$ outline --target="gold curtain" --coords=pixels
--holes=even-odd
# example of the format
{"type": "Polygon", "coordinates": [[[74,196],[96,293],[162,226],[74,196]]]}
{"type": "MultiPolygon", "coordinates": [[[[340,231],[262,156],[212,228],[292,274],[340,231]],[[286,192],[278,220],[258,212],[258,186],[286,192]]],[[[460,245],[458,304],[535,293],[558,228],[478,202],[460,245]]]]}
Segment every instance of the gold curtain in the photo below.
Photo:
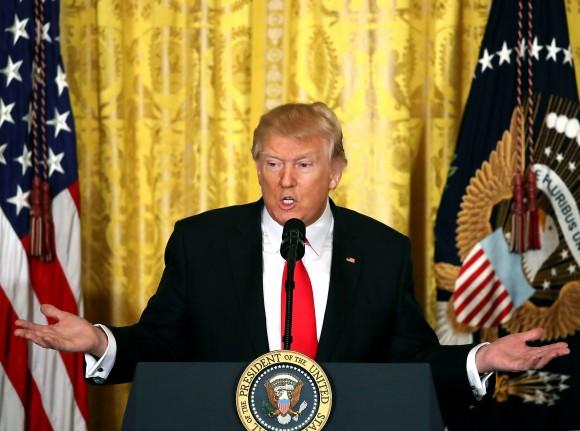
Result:
{"type": "MultiPolygon", "coordinates": [[[[163,267],[163,249],[176,219],[216,207],[246,202],[260,196],[249,150],[253,128],[264,110],[284,102],[322,100],[335,110],[343,124],[349,166],[334,197],[337,203],[364,212],[412,236],[417,294],[431,323],[434,319],[434,287],[432,269],[433,224],[487,17],[491,0],[392,0],[346,1],[222,0],[62,0],[61,37],[76,122],[82,208],[82,269],[86,316],[92,321],[121,325],[135,322],[156,287],[163,267]]],[[[111,388],[91,388],[91,430],[118,429],[125,405],[128,385],[111,388]]],[[[580,59],[580,5],[572,0],[566,0],[574,54],[580,59]]]]}

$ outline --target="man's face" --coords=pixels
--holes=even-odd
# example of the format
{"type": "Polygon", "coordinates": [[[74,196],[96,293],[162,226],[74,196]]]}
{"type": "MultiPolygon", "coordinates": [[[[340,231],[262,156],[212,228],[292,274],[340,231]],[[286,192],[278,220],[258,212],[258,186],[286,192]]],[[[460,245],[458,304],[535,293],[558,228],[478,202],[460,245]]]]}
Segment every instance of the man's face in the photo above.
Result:
{"type": "Polygon", "coordinates": [[[320,217],[325,209],[329,191],[335,189],[340,179],[343,166],[342,162],[337,160],[330,160],[328,143],[325,138],[315,137],[302,140],[275,135],[271,135],[263,144],[262,149],[256,161],[258,177],[265,205],[271,217],[282,225],[291,218],[301,219],[306,225],[310,225],[320,217]]]}

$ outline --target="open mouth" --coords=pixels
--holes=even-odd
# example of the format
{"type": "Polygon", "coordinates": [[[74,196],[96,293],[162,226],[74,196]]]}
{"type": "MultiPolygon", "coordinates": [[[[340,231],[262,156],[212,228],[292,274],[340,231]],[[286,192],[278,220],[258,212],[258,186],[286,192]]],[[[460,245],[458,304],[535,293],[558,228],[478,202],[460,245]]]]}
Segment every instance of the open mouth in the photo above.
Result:
{"type": "Polygon", "coordinates": [[[292,208],[294,206],[295,202],[295,201],[294,197],[288,196],[284,196],[281,200],[282,207],[286,209],[292,208]]]}

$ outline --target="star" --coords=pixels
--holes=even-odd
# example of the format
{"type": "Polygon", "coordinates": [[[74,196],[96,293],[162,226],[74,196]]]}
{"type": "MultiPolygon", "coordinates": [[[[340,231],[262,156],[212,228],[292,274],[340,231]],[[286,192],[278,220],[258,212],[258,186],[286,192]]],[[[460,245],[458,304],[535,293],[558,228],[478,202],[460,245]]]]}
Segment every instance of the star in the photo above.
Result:
{"type": "Polygon", "coordinates": [[[27,149],[26,145],[24,145],[22,155],[14,159],[17,162],[21,164],[22,168],[22,175],[24,175],[29,167],[32,167],[32,162],[31,160],[32,152],[27,149]]]}
{"type": "Polygon", "coordinates": [[[504,40],[501,50],[496,53],[499,55],[499,63],[500,67],[504,62],[511,64],[510,57],[512,50],[513,49],[508,49],[507,46],[506,42],[504,40]]]}
{"type": "Polygon", "coordinates": [[[487,50],[488,49],[484,49],[484,53],[482,58],[477,61],[482,65],[482,72],[484,72],[487,68],[492,69],[493,69],[493,67],[491,63],[491,61],[495,54],[489,54],[487,50]]]}
{"type": "Polygon", "coordinates": [[[49,22],[43,25],[43,40],[44,40],[50,43],[52,40],[49,34],[49,31],[51,23],[49,22]]]}
{"type": "Polygon", "coordinates": [[[51,148],[49,148],[49,156],[47,162],[48,162],[49,170],[49,178],[55,171],[64,174],[64,171],[61,165],[61,162],[64,156],[64,152],[60,153],[56,155],[53,152],[51,148]]]}
{"type": "Polygon", "coordinates": [[[8,60],[7,64],[4,68],[0,70],[0,72],[6,76],[6,88],[14,78],[22,83],[22,79],[19,70],[23,62],[22,60],[15,63],[12,60],[10,56],[8,56],[8,60]]]}
{"type": "Polygon", "coordinates": [[[57,70],[57,75],[55,79],[55,82],[58,87],[58,95],[60,96],[64,90],[64,88],[69,86],[68,85],[66,79],[66,75],[62,69],[60,65],[58,65],[57,70]]]}
{"type": "Polygon", "coordinates": [[[574,172],[576,168],[576,166],[575,162],[569,162],[568,167],[568,169],[572,172],[574,172]]]}
{"type": "Polygon", "coordinates": [[[568,267],[568,271],[570,275],[574,273],[576,270],[576,266],[572,264],[571,263],[568,267]]]}
{"type": "Polygon", "coordinates": [[[47,121],[46,124],[55,127],[55,139],[62,130],[70,132],[72,131],[66,123],[66,119],[67,119],[71,111],[67,111],[60,115],[55,107],[55,115],[52,120],[47,121]]]}
{"type": "Polygon", "coordinates": [[[29,109],[28,113],[24,116],[21,119],[27,123],[27,129],[29,134],[31,129],[32,123],[32,107],[30,103],[29,105],[29,109]]]}
{"type": "Polygon", "coordinates": [[[546,48],[548,51],[546,58],[546,60],[550,60],[551,58],[555,63],[557,60],[557,54],[562,48],[556,46],[555,39],[554,37],[549,45],[546,45],[546,48]]]}
{"type": "Polygon", "coordinates": [[[29,39],[28,35],[25,28],[27,23],[29,19],[27,18],[21,21],[19,19],[17,15],[15,15],[14,22],[12,26],[5,29],[6,32],[11,32],[13,35],[13,47],[17,42],[20,37],[25,39],[29,39]]]}
{"type": "Polygon", "coordinates": [[[558,163],[562,162],[562,161],[564,158],[562,154],[563,153],[559,153],[556,155],[556,159],[558,163]]]}
{"type": "Polygon", "coordinates": [[[13,103],[6,105],[4,103],[2,99],[0,99],[0,127],[2,126],[4,122],[8,122],[14,124],[14,121],[12,117],[11,112],[15,104],[13,103]]]}
{"type": "Polygon", "coordinates": [[[544,290],[549,288],[550,286],[550,282],[548,280],[544,280],[542,284],[542,287],[544,290]]]}
{"type": "Polygon", "coordinates": [[[553,277],[557,275],[557,272],[556,268],[552,268],[550,271],[550,272],[553,277]]]}
{"type": "Polygon", "coordinates": [[[552,147],[546,147],[544,151],[544,154],[548,157],[550,156],[552,151],[551,148],[552,147]]]}
{"type": "Polygon", "coordinates": [[[561,259],[563,260],[567,258],[569,254],[569,253],[567,249],[563,249],[560,254],[561,255],[561,259]]]}
{"type": "Polygon", "coordinates": [[[8,144],[7,143],[5,144],[0,145],[0,164],[2,164],[7,165],[6,160],[4,156],[4,153],[6,149],[8,144]]]}
{"type": "Polygon", "coordinates": [[[569,63],[572,68],[572,62],[573,60],[571,46],[569,45],[567,49],[565,48],[563,48],[563,53],[564,55],[563,60],[563,64],[569,63]]]}
{"type": "Polygon", "coordinates": [[[18,216],[23,207],[24,208],[30,208],[28,200],[29,195],[31,191],[23,192],[19,185],[17,185],[16,195],[12,197],[7,199],[7,203],[8,202],[16,206],[16,213],[18,216]]]}
{"type": "Polygon", "coordinates": [[[531,49],[531,53],[529,54],[537,60],[539,60],[539,53],[543,48],[543,46],[542,45],[538,45],[538,42],[537,37],[535,37],[532,44],[531,49]]]}

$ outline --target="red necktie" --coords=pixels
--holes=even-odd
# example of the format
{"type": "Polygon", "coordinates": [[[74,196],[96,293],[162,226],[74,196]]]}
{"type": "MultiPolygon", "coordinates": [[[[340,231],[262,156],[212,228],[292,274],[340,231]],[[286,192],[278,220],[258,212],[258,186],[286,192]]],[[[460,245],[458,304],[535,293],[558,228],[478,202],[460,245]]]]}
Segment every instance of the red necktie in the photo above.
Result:
{"type": "MultiPolygon", "coordinates": [[[[294,273],[295,288],[293,294],[292,331],[292,340],[291,349],[304,354],[314,359],[316,355],[318,346],[314,302],[312,287],[311,282],[305,267],[301,260],[296,262],[294,273]]],[[[286,261],[283,274],[282,285],[282,305],[281,334],[284,335],[284,331],[286,312],[286,299],[285,284],[288,270],[286,261]]]]}

